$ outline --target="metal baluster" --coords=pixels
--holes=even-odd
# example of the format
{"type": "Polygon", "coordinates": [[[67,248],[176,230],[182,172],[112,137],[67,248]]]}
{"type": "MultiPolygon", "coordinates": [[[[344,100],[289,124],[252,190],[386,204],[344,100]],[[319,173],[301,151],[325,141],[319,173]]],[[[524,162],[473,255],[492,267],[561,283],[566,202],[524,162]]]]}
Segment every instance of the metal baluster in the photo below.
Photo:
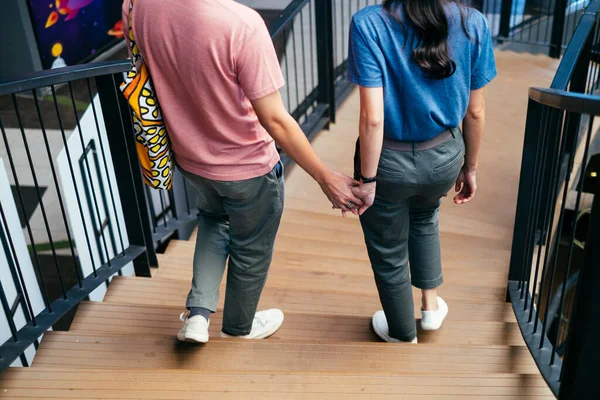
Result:
{"type": "MultiPolygon", "coordinates": [[[[86,155],[86,146],[84,140],[79,117],[75,101],[75,97],[73,91],[72,82],[68,82],[68,85],[72,103],[74,114],[77,124],[77,129],[79,133],[79,138],[83,153],[83,158],[86,168],[91,191],[92,191],[93,202],[100,230],[100,234],[105,253],[106,253],[107,264],[111,266],[111,259],[102,225],[102,221],[99,207],[91,173],[88,157],[86,155]]],[[[90,215],[93,224],[94,218],[92,214],[92,210],[90,210],[90,215]]],[[[103,254],[99,254],[101,260],[103,254]]],[[[83,223],[85,223],[84,219],[83,223]]]]}
{"type": "MultiPolygon", "coordinates": [[[[333,31],[333,38],[334,36],[333,45],[333,68],[334,72],[337,64],[338,56],[337,32],[338,24],[337,17],[338,19],[337,6],[338,0],[332,0],[332,9],[333,31]]],[[[330,78],[335,80],[335,76],[330,78]]]]}
{"type": "Polygon", "coordinates": [[[189,195],[187,187],[187,180],[184,176],[183,179],[183,186],[186,202],[186,203],[188,214],[189,216],[191,213],[191,211],[189,199],[189,195]]]}
{"type": "Polygon", "coordinates": [[[295,93],[296,91],[296,120],[299,121],[300,119],[299,111],[300,103],[299,91],[300,89],[298,78],[298,69],[297,50],[296,41],[295,28],[294,30],[295,24],[295,19],[291,25],[292,42],[294,58],[294,63],[293,61],[294,68],[295,82],[296,88],[295,93]]]}
{"type": "MultiPolygon", "coordinates": [[[[543,172],[541,168],[536,168],[536,172],[534,180],[534,188],[529,209],[531,211],[528,217],[528,222],[534,221],[532,225],[528,224],[526,257],[524,259],[527,264],[522,267],[522,275],[520,281],[521,294],[520,299],[525,297],[524,310],[527,309],[528,293],[532,264],[532,258],[535,245],[535,239],[538,221],[541,198],[541,187],[543,180],[543,172]]],[[[550,116],[549,108],[544,108],[542,118],[544,122],[540,126],[538,133],[538,146],[536,146],[535,167],[543,165],[545,159],[546,147],[546,139],[548,135],[546,133],[550,116]]]]}
{"type": "Polygon", "coordinates": [[[303,17],[304,13],[304,9],[300,14],[301,36],[302,53],[304,54],[303,61],[304,88],[304,102],[303,100],[304,106],[304,121],[306,121],[308,117],[308,101],[309,95],[308,88],[307,71],[306,58],[307,60],[306,54],[305,41],[304,37],[305,33],[304,26],[304,19],[303,17]]]}
{"type": "MultiPolygon", "coordinates": [[[[344,12],[345,8],[344,6],[345,2],[346,1],[342,0],[341,5],[341,13],[342,33],[341,37],[342,43],[340,44],[342,44],[341,48],[342,56],[340,62],[340,66],[346,60],[345,56],[347,49],[346,41],[347,35],[345,27],[345,23],[344,19],[345,15],[344,12]]],[[[337,74],[337,65],[336,65],[334,70],[336,71],[336,76],[337,74]]]]}
{"type": "MultiPolygon", "coordinates": [[[[538,20],[537,26],[537,30],[535,43],[539,43],[540,41],[540,36],[541,26],[540,28],[541,22],[546,18],[544,18],[542,9],[539,9],[540,16],[538,20]]],[[[547,22],[546,25],[548,25],[547,22]]],[[[531,43],[531,40],[530,41],[531,43]]]]}
{"type": "Polygon", "coordinates": [[[155,206],[152,191],[148,186],[144,186],[146,197],[150,206],[150,215],[152,223],[153,233],[156,233],[156,229],[158,225],[156,214],[155,206]]]}
{"type": "MultiPolygon", "coordinates": [[[[120,221],[119,220],[119,216],[117,209],[114,193],[111,182],[111,177],[108,166],[106,154],[103,142],[103,138],[101,134],[100,129],[98,117],[96,107],[94,103],[94,98],[92,92],[89,78],[87,78],[86,81],[88,92],[89,97],[92,108],[95,123],[102,156],[103,163],[110,194],[112,206],[117,227],[119,237],[119,241],[121,246],[121,253],[126,251],[122,234],[120,221]]],[[[110,218],[109,214],[106,218],[110,218]]]]}
{"type": "Polygon", "coordinates": [[[552,24],[550,22],[550,17],[553,13],[553,5],[551,1],[547,4],[546,16],[547,15],[548,16],[546,26],[546,30],[544,39],[544,43],[550,43],[551,39],[551,28],[552,24]]]}
{"type": "MultiPolygon", "coordinates": [[[[7,300],[5,291],[2,283],[0,281],[0,299],[6,318],[12,336],[13,342],[17,343],[19,341],[18,336],[18,331],[15,325],[11,310],[7,300]]],[[[27,360],[25,354],[21,354],[20,358],[24,366],[27,366],[27,360]]]]}
{"type": "MultiPolygon", "coordinates": [[[[78,266],[77,259],[73,245],[73,241],[70,230],[67,216],[63,201],[63,199],[57,174],[55,168],[50,146],[48,141],[47,132],[44,125],[36,90],[32,90],[37,113],[48,158],[50,165],[53,178],[56,189],[63,221],[65,228],[71,254],[74,264],[76,274],[79,287],[82,288],[82,279],[81,272],[78,266]]],[[[54,246],[51,239],[51,247],[54,248],[54,246]]],[[[55,252],[53,249],[53,253],[55,256],[55,252]]]]}
{"type": "Polygon", "coordinates": [[[166,212],[165,203],[163,198],[163,194],[162,190],[160,190],[158,191],[162,212],[162,216],[165,229],[166,227],[167,229],[167,225],[166,212]]]}
{"type": "Polygon", "coordinates": [[[37,327],[37,322],[35,314],[33,310],[32,304],[25,282],[22,272],[21,267],[10,231],[9,229],[8,222],[1,203],[0,204],[0,231],[3,225],[5,227],[9,250],[6,255],[7,258],[12,258],[15,264],[15,268],[19,279],[19,281],[31,319],[33,325],[37,327]]]}
{"type": "Polygon", "coordinates": [[[43,276],[32,230],[29,221],[24,213],[25,207],[18,177],[14,163],[7,136],[2,119],[0,114],[0,130],[2,134],[6,149],[7,155],[15,183],[16,190],[21,212],[26,225],[26,229],[28,234],[36,268],[38,272],[42,284],[41,287],[45,304],[49,311],[52,312],[51,304],[47,292],[47,287],[43,276]]]}
{"type": "Polygon", "coordinates": [[[285,79],[287,83],[286,87],[287,97],[287,105],[289,112],[292,112],[291,97],[289,83],[290,83],[289,74],[288,52],[287,51],[287,42],[282,39],[285,45],[284,58],[285,74],[286,78],[285,79]]]}
{"type": "Polygon", "coordinates": [[[171,217],[176,221],[178,221],[178,217],[175,205],[175,198],[174,194],[172,190],[167,191],[167,196],[169,200],[169,207],[168,207],[171,213],[171,217]]]}
{"type": "MultiPolygon", "coordinates": [[[[552,228],[554,224],[555,210],[557,201],[555,193],[557,193],[560,178],[561,162],[567,143],[567,135],[563,128],[561,140],[557,159],[557,163],[551,183],[552,192],[550,192],[552,197],[549,202],[552,206],[547,207],[546,213],[544,221],[550,218],[550,222],[547,229],[547,237],[544,254],[544,267],[542,271],[542,278],[540,286],[540,296],[543,291],[547,274],[546,273],[548,258],[552,241],[552,228]]],[[[529,322],[532,321],[535,296],[539,269],[541,260],[542,246],[538,247],[538,256],[534,284],[532,295],[532,300],[529,313],[529,322]]],[[[557,227],[557,235],[561,234],[564,212],[564,206],[566,199],[567,191],[565,186],[564,196],[562,200],[562,210],[557,227]]],[[[537,332],[537,327],[539,319],[539,303],[538,306],[538,312],[536,312],[536,319],[533,333],[537,332]]],[[[567,113],[567,117],[564,126],[565,128],[569,125],[571,115],[567,113]]],[[[557,126],[560,126],[561,120],[557,126]]]]}
{"type": "MultiPolygon", "coordinates": [[[[581,173],[578,190],[574,215],[578,215],[580,206],[583,188],[583,182],[585,178],[586,167],[588,163],[591,140],[593,132],[593,128],[594,116],[590,116],[582,164],[581,169],[581,173]]],[[[540,348],[544,343],[544,338],[547,326],[548,314],[550,297],[549,295],[546,304],[546,309],[542,329],[540,343],[540,348]]],[[[567,270],[569,270],[572,259],[573,249],[573,240],[575,236],[576,227],[576,223],[573,222],[571,233],[571,242],[569,252],[569,261],[567,265],[567,270]]],[[[558,254],[558,246],[557,248],[552,269],[552,274],[550,287],[553,287],[555,276],[556,268],[558,261],[557,252],[558,254]]],[[[563,311],[562,308],[563,299],[561,297],[561,303],[559,317],[561,316],[563,311]]],[[[551,359],[551,366],[554,362],[554,353],[551,359]]],[[[564,212],[564,203],[563,205],[563,214],[564,212]]],[[[563,288],[567,286],[564,284],[563,288]]]]}
{"type": "MultiPolygon", "coordinates": [[[[593,94],[597,86],[598,78],[598,74],[600,70],[600,66],[598,62],[593,62],[592,63],[590,59],[590,63],[592,67],[592,73],[588,75],[588,83],[586,86],[587,90],[585,91],[589,94],[593,94]]],[[[597,57],[597,55],[594,55],[594,51],[593,49],[598,47],[600,36],[600,23],[597,23],[594,35],[594,39],[592,43],[592,57],[597,57]]],[[[597,49],[595,52],[598,53],[597,49]]]]}
{"type": "MultiPolygon", "coordinates": [[[[310,36],[310,43],[311,65],[311,94],[317,86],[315,74],[315,60],[314,41],[316,37],[314,27],[313,15],[314,9],[314,3],[312,0],[309,5],[309,14],[310,36]]],[[[315,107],[314,106],[314,102],[311,102],[311,106],[315,107]]]]}
{"type": "MultiPolygon", "coordinates": [[[[524,30],[525,32],[524,25],[525,16],[524,12],[521,16],[520,22],[516,25],[519,26],[520,26],[519,35],[519,39],[522,43],[524,40],[524,30]]],[[[515,12],[519,12],[518,11],[515,6],[515,2],[513,2],[513,7],[515,7],[515,12]]],[[[529,29],[530,34],[531,33],[531,29],[529,29]]]]}
{"type": "MultiPolygon", "coordinates": [[[[587,67],[588,72],[586,81],[585,90],[584,92],[587,94],[591,94],[592,93],[591,88],[591,83],[593,80],[595,72],[595,63],[592,63],[590,59],[590,61],[588,64],[588,69],[587,67]]],[[[598,31],[596,30],[595,30],[592,43],[596,43],[597,35],[598,31]]]]}
{"type": "MultiPolygon", "coordinates": [[[[62,274],[55,247],[53,238],[49,224],[45,206],[43,200],[42,195],[39,189],[39,184],[35,170],[35,168],[22,122],[20,112],[15,94],[12,94],[12,100],[15,111],[15,113],[23,141],[28,162],[32,176],[37,197],[45,228],[51,249],[53,258],[56,268],[62,293],[65,300],[67,299],[66,290],[63,280],[62,274]]],[[[45,132],[41,118],[40,120],[43,133],[45,132]]]]}
{"type": "Polygon", "coordinates": [[[565,17],[562,35],[562,40],[561,45],[563,45],[568,41],[568,37],[570,30],[570,26],[573,19],[573,17],[572,16],[568,18],[567,19],[566,11],[566,7],[564,11],[565,13],[565,17]]]}
{"type": "Polygon", "coordinates": [[[51,85],[51,90],[56,112],[63,143],[66,154],[74,189],[85,235],[87,247],[89,253],[91,266],[95,277],[97,276],[97,272],[91,247],[87,225],[85,222],[81,199],[76,181],[69,148],[60,111],[58,105],[55,88],[51,85]]]}

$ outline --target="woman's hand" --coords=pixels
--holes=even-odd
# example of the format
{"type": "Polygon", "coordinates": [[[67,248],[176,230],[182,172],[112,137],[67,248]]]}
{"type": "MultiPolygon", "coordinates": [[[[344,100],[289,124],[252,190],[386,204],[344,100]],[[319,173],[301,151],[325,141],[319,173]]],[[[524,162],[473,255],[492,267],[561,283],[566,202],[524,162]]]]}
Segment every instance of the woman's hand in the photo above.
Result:
{"type": "Polygon", "coordinates": [[[333,208],[340,208],[344,214],[347,212],[351,212],[357,215],[359,210],[363,205],[363,201],[357,196],[353,192],[352,188],[357,187],[359,183],[347,176],[337,172],[330,172],[324,177],[326,178],[318,181],[324,193],[333,205],[333,208]]]}
{"type": "Polygon", "coordinates": [[[363,215],[367,210],[369,208],[373,205],[375,197],[376,189],[376,181],[371,183],[361,183],[360,186],[352,188],[353,193],[362,200],[362,206],[358,210],[358,215],[363,215]]]}
{"type": "Polygon", "coordinates": [[[465,165],[462,169],[457,180],[455,189],[458,194],[454,198],[454,204],[464,204],[469,202],[474,199],[477,190],[476,175],[476,169],[470,168],[465,165]]]}

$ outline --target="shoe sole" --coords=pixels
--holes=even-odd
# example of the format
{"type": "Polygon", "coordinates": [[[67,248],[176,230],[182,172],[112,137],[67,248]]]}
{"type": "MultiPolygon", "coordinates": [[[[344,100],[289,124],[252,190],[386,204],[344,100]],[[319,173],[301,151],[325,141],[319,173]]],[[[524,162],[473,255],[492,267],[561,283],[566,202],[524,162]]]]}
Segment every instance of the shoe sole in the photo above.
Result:
{"type": "Polygon", "coordinates": [[[177,337],[179,341],[187,343],[204,344],[208,342],[209,341],[209,337],[208,336],[204,337],[197,337],[185,335],[178,334],[177,337]]]}

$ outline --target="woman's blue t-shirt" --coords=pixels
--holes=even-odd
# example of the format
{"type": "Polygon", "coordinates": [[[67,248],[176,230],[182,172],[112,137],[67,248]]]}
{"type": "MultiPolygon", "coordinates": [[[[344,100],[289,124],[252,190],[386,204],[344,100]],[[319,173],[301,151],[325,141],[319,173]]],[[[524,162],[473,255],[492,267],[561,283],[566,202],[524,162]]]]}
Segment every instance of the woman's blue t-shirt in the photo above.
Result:
{"type": "MultiPolygon", "coordinates": [[[[400,23],[380,5],[367,7],[354,15],[350,29],[349,52],[349,81],[364,87],[384,87],[385,113],[384,131],[387,138],[402,141],[421,141],[430,139],[450,128],[458,127],[466,114],[471,90],[481,89],[497,76],[491,35],[485,17],[475,9],[463,9],[468,36],[464,33],[460,6],[453,3],[445,7],[449,23],[449,52],[456,65],[456,71],[451,77],[439,80],[429,78],[412,60],[412,51],[418,44],[418,39],[410,23],[400,23]]],[[[399,19],[403,19],[403,10],[400,5],[397,10],[399,19]]]]}

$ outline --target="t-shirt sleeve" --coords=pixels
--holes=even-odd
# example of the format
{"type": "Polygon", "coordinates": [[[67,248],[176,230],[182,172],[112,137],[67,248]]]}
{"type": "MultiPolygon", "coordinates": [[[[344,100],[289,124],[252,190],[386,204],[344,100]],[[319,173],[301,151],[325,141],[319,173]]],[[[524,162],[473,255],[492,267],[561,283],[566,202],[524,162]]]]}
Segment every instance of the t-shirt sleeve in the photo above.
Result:
{"type": "Polygon", "coordinates": [[[472,71],[471,82],[471,90],[475,90],[483,88],[497,76],[496,65],[492,38],[486,21],[483,21],[483,28],[481,36],[473,40],[476,40],[472,71]]]}
{"type": "Polygon", "coordinates": [[[348,58],[348,77],[349,81],[360,86],[367,87],[383,87],[383,76],[377,55],[380,53],[380,49],[372,39],[366,37],[357,24],[355,19],[353,20],[350,27],[348,58]]]}
{"type": "Polygon", "coordinates": [[[279,62],[269,33],[262,19],[252,31],[248,33],[238,48],[237,55],[235,59],[237,76],[239,82],[246,96],[251,100],[259,99],[275,92],[282,88],[285,83],[279,62]]]}

